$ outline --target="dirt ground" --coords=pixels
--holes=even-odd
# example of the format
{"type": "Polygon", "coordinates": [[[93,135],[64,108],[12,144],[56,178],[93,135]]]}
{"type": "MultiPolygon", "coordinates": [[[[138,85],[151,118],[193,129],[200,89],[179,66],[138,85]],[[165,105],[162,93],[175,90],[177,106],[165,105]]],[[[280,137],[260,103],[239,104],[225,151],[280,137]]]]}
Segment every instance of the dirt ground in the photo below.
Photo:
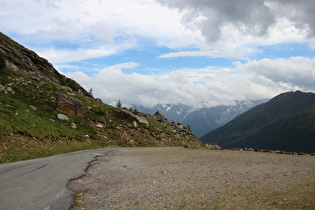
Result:
{"type": "Polygon", "coordinates": [[[82,178],[70,182],[68,187],[77,192],[74,209],[315,209],[315,156],[305,155],[291,155],[243,151],[215,150],[208,150],[177,148],[120,148],[105,154],[101,154],[96,161],[92,162],[90,167],[82,178]]]}

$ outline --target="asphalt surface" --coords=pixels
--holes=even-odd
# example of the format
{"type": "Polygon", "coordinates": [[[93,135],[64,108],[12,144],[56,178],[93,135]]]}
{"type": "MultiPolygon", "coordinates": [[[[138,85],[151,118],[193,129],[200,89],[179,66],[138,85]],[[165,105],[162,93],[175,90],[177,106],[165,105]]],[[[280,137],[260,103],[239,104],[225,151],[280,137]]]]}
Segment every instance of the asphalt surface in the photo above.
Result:
{"type": "Polygon", "coordinates": [[[75,193],[67,188],[68,181],[72,179],[78,178],[84,174],[90,162],[94,160],[96,156],[110,151],[114,149],[97,149],[95,150],[88,150],[65,154],[50,157],[17,162],[5,164],[0,164],[0,210],[14,209],[15,210],[23,209],[42,210],[55,210],[69,209],[73,204],[74,197],[75,193]]]}

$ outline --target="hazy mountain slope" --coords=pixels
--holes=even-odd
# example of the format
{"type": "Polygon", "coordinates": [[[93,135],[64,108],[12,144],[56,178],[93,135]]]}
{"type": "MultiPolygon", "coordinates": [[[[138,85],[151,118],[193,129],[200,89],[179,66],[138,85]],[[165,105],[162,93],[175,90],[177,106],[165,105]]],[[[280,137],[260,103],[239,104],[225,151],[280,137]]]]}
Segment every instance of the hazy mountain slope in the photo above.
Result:
{"type": "Polygon", "coordinates": [[[40,57],[34,52],[20,45],[0,32],[0,162],[7,162],[67,152],[87,148],[93,148],[105,146],[181,146],[186,145],[197,146],[202,143],[184,126],[170,122],[163,118],[142,113],[135,110],[126,110],[110,106],[95,98],[77,83],[61,74],[45,59],[40,57]]]}
{"type": "Polygon", "coordinates": [[[223,105],[206,108],[197,109],[189,113],[183,122],[185,124],[190,125],[190,127],[193,132],[197,137],[201,137],[206,134],[219,127],[225,124],[233,119],[237,116],[253,107],[267,100],[250,100],[248,99],[243,101],[235,101],[235,105],[223,105]]]}
{"type": "Polygon", "coordinates": [[[227,124],[207,134],[201,138],[202,142],[207,143],[216,143],[225,148],[238,147],[238,148],[249,147],[260,149],[286,150],[290,151],[315,152],[315,94],[296,91],[281,94],[275,97],[268,102],[257,106],[242,114],[227,124]]]}
{"type": "Polygon", "coordinates": [[[197,137],[201,137],[206,134],[215,129],[225,124],[233,119],[240,114],[248,110],[253,107],[266,101],[267,100],[248,100],[240,101],[235,100],[235,105],[223,105],[208,107],[204,104],[200,104],[199,108],[194,108],[194,107],[182,104],[158,104],[151,108],[139,107],[139,110],[146,113],[153,114],[157,111],[161,111],[167,119],[177,122],[181,122],[186,125],[189,125],[191,130],[197,137]]]}

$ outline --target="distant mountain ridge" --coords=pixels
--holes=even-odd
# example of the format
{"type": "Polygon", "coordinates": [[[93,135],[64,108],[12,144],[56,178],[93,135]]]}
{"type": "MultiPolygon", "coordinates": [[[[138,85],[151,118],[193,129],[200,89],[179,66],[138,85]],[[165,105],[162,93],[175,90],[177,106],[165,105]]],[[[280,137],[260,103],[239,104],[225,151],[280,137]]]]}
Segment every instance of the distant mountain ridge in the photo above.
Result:
{"type": "Polygon", "coordinates": [[[246,147],[250,148],[280,150],[303,152],[307,152],[311,153],[315,152],[315,93],[306,93],[299,91],[295,92],[289,92],[281,94],[271,99],[269,102],[261,104],[240,115],[230,122],[223,126],[207,134],[201,138],[202,142],[213,144],[215,143],[224,148],[233,148],[231,147],[242,148],[246,147]]]}
{"type": "Polygon", "coordinates": [[[197,137],[201,137],[206,134],[230,121],[240,114],[244,112],[257,105],[267,101],[267,99],[255,100],[246,99],[241,101],[236,100],[230,105],[211,105],[211,102],[202,102],[196,107],[189,106],[184,104],[158,104],[151,108],[139,107],[139,110],[146,113],[153,114],[157,111],[161,111],[167,119],[172,120],[176,122],[181,122],[189,126],[192,131],[197,137]]]}
{"type": "Polygon", "coordinates": [[[241,101],[235,100],[235,105],[223,105],[215,106],[207,108],[207,107],[195,110],[189,113],[183,122],[185,124],[189,124],[191,129],[198,138],[199,138],[217,128],[223,125],[232,120],[237,116],[248,110],[253,107],[258,105],[268,100],[263,99],[261,100],[253,100],[248,99],[241,101]]]}
{"type": "Polygon", "coordinates": [[[137,108],[141,111],[149,114],[153,114],[157,111],[161,111],[164,115],[164,117],[175,122],[183,122],[189,113],[193,111],[193,107],[183,104],[178,103],[180,104],[157,104],[153,107],[150,108],[141,106],[137,108]]]}

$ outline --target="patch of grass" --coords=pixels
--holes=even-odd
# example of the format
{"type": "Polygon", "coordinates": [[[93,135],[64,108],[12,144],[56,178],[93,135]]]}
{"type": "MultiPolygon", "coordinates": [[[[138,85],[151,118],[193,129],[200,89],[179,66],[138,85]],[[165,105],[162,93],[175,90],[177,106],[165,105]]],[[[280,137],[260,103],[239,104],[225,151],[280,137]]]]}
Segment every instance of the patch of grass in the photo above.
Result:
{"type": "Polygon", "coordinates": [[[82,150],[89,149],[100,148],[99,142],[94,140],[88,139],[83,141],[79,141],[74,139],[69,139],[61,136],[58,140],[47,139],[41,140],[35,139],[31,137],[23,135],[9,135],[7,136],[3,136],[1,140],[0,163],[12,162],[17,161],[37,158],[60,154],[82,150]]]}

